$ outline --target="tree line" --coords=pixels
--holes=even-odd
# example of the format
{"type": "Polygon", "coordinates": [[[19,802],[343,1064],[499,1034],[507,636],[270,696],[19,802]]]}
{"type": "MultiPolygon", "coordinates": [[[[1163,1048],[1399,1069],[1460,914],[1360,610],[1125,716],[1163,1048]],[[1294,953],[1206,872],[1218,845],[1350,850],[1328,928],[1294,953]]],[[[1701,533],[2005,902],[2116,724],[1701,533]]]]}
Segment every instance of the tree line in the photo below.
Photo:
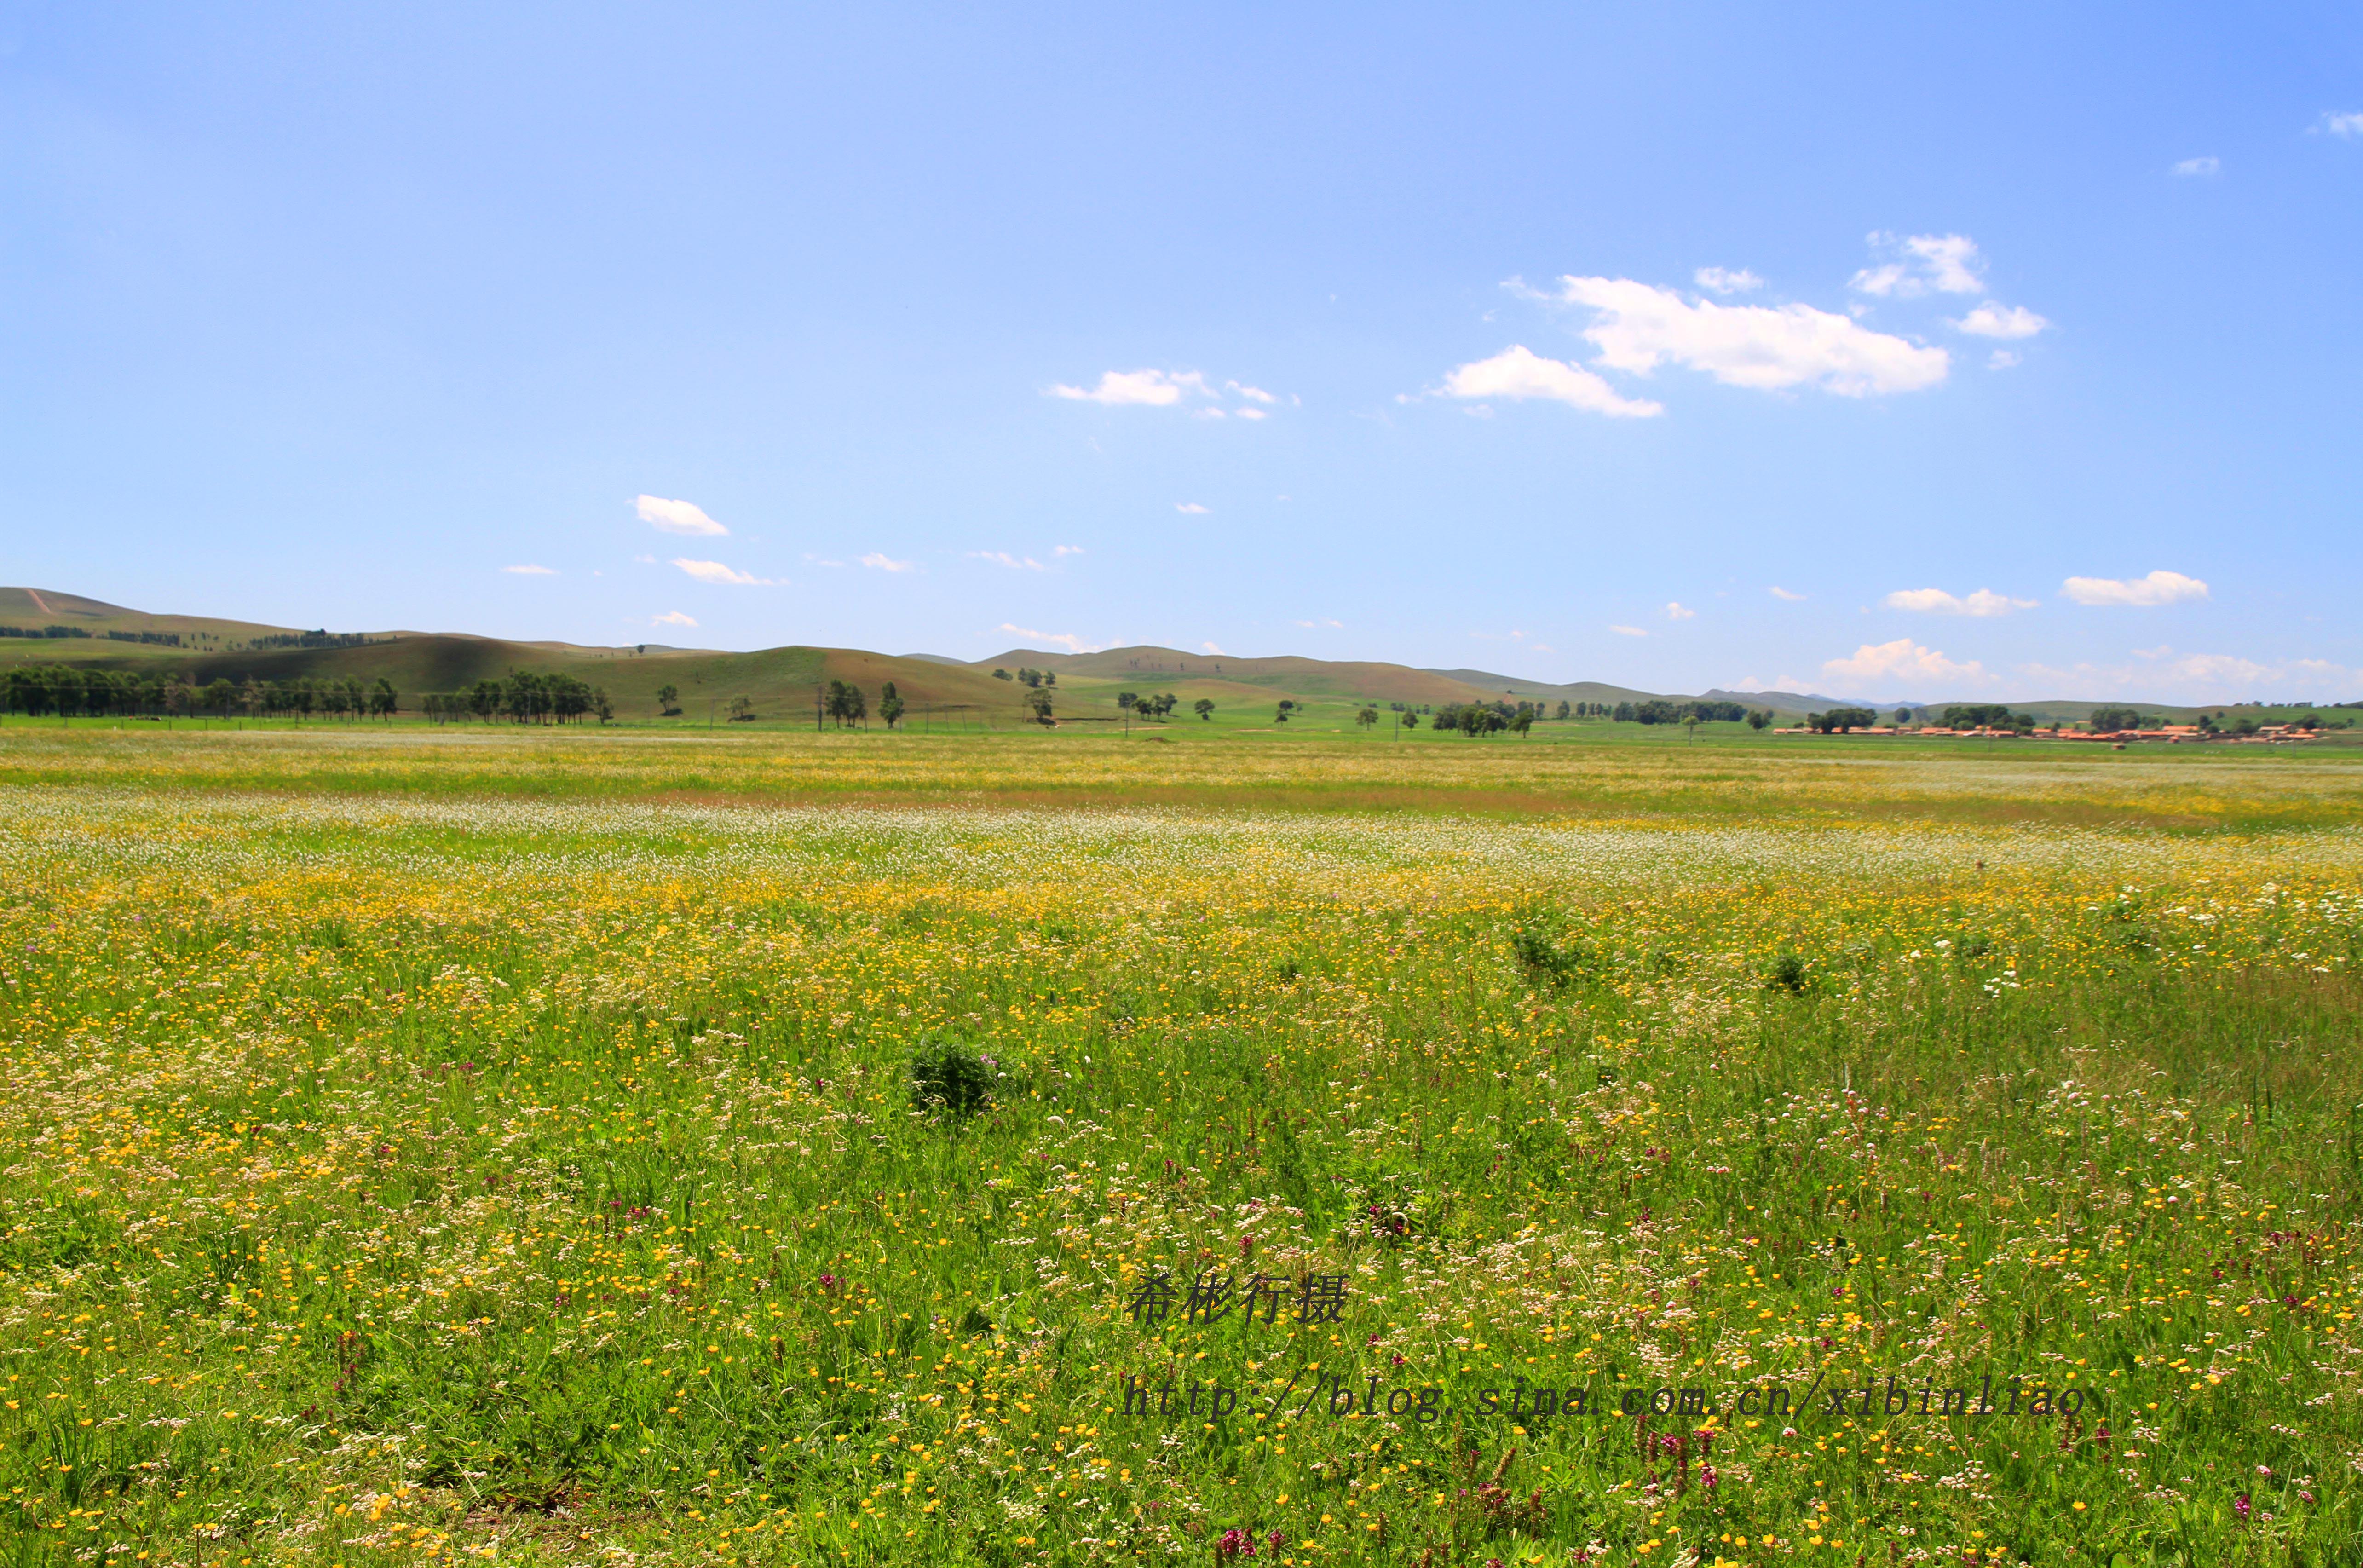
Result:
{"type": "Polygon", "coordinates": [[[0,677],[0,710],[34,716],[89,717],[211,716],[226,719],[234,717],[390,717],[398,710],[398,695],[390,683],[382,678],[366,687],[359,679],[304,676],[286,680],[231,682],[221,677],[200,686],[184,677],[50,665],[18,667],[0,677]]]}
{"type": "MultiPolygon", "coordinates": [[[[33,639],[92,639],[94,634],[85,628],[58,624],[50,624],[39,628],[0,625],[0,638],[33,639]]],[[[108,630],[99,635],[106,639],[130,643],[172,647],[182,647],[181,634],[142,630],[108,630]]]]}
{"type": "Polygon", "coordinates": [[[614,706],[605,690],[567,674],[512,672],[504,679],[483,679],[459,692],[423,695],[420,710],[432,722],[490,721],[500,717],[516,723],[576,722],[592,716],[604,724],[614,718],[614,706]]]}

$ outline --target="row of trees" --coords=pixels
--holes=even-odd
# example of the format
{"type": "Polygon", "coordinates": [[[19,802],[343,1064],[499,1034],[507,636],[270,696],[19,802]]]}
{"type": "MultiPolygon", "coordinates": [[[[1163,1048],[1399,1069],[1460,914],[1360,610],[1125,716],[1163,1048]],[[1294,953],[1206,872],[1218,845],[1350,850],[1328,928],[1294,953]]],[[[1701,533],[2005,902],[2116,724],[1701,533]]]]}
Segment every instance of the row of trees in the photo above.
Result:
{"type": "Polygon", "coordinates": [[[593,715],[603,724],[614,718],[614,707],[605,691],[568,674],[514,672],[502,680],[484,679],[459,692],[426,695],[420,701],[426,717],[439,723],[505,718],[516,723],[575,722],[593,715]]]}
{"type": "Polygon", "coordinates": [[[101,717],[171,716],[336,717],[390,717],[398,710],[398,694],[386,679],[366,686],[358,678],[301,677],[278,681],[217,679],[200,686],[181,676],[51,665],[19,667],[0,677],[0,707],[12,714],[101,717]]]}
{"type": "MultiPolygon", "coordinates": [[[[1056,687],[1056,672],[1042,671],[1021,666],[1014,677],[1017,683],[1031,688],[1056,687]]],[[[1002,668],[994,668],[993,677],[1005,681],[1013,679],[1011,673],[1002,668]]]]}
{"type": "MultiPolygon", "coordinates": [[[[51,624],[37,628],[0,625],[0,638],[33,639],[93,639],[94,634],[85,628],[58,624],[51,624]]],[[[116,629],[98,634],[106,639],[137,644],[175,647],[183,646],[180,634],[145,630],[123,630],[116,629]]]]}
{"type": "MultiPolygon", "coordinates": [[[[1117,695],[1118,707],[1144,719],[1162,721],[1177,707],[1179,700],[1175,694],[1143,695],[1123,690],[1117,695]]],[[[1202,719],[1209,717],[1215,706],[1210,699],[1201,698],[1193,706],[1202,719]]]]}

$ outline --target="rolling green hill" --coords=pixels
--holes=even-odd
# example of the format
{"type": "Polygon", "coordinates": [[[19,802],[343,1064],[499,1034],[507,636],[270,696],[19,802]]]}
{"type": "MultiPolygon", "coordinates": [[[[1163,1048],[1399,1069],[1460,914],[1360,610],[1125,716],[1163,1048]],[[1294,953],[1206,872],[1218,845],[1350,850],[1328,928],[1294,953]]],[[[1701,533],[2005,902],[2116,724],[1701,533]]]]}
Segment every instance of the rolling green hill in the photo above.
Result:
{"type": "MultiPolygon", "coordinates": [[[[657,722],[661,687],[674,686],[682,711],[665,723],[710,724],[743,695],[765,722],[812,720],[819,690],[831,679],[858,685],[874,710],[885,683],[893,682],[917,724],[1004,728],[1029,722],[1024,685],[993,673],[1028,667],[1055,674],[1054,709],[1060,724],[1116,725],[1126,722],[1118,694],[1175,695],[1177,721],[1189,722],[1195,701],[1213,701],[1216,730],[1348,728],[1359,707],[1518,701],[1618,704],[1660,695],[1601,683],[1544,684],[1476,669],[1435,670],[1373,662],[1334,662],[1296,656],[1246,658],[1142,645],[1079,654],[1019,648],[971,663],[930,654],[892,656],[858,650],[794,645],[745,652],[648,646],[604,647],[405,630],[339,635],[216,617],[150,614],[55,590],[0,586],[0,668],[62,662],[192,683],[283,682],[302,678],[389,682],[406,713],[418,711],[425,694],[456,692],[516,673],[570,675],[607,692],[622,722],[657,722]],[[1282,699],[1296,705],[1292,724],[1276,718],[1282,699]]],[[[1785,723],[1837,700],[1812,694],[1714,692],[1704,695],[1771,710],[1785,723]]],[[[2014,705],[2040,716],[2083,718],[2095,704],[2065,700],[2014,705]]],[[[2147,705],[2148,711],[2185,722],[2199,709],[2147,705]]]]}

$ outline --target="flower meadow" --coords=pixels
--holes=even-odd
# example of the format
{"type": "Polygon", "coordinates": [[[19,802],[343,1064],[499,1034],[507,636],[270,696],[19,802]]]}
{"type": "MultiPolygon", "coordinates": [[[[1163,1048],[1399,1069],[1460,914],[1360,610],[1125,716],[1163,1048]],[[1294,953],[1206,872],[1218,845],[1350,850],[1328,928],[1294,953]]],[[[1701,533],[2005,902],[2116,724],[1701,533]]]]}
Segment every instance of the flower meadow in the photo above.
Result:
{"type": "MultiPolygon", "coordinates": [[[[2357,1020],[2363,845],[2351,830],[1871,818],[1756,805],[1667,817],[1013,804],[723,804],[417,787],[227,788],[245,737],[94,752],[90,783],[0,783],[0,1553],[12,1562],[408,1564],[454,1562],[1561,1564],[2349,1562],[2363,1555],[2357,1020]]],[[[2215,775],[2269,817],[2312,776],[2265,763],[2215,775]]]]}

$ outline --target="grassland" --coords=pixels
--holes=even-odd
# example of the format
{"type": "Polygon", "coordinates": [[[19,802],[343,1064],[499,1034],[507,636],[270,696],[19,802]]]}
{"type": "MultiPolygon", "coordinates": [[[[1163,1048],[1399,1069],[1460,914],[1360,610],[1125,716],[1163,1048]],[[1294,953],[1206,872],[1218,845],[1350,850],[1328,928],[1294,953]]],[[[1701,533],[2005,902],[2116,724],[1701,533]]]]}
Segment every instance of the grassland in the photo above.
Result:
{"type": "Polygon", "coordinates": [[[1425,743],[1294,736],[690,736],[118,729],[0,726],[0,1551],[19,1562],[991,1563],[1350,1563],[2350,1562],[2363,1553],[2357,1036],[2363,853],[2344,754],[2040,751],[1831,742],[1425,743]],[[1222,1274],[1285,1290],[1273,1321],[1158,1319],[1141,1286],[1222,1274]],[[1608,1411],[1533,1416],[1537,1386],[1608,1411]],[[1994,1413],[1944,1412],[1944,1389],[1991,1392],[1994,1413]],[[1342,1282],[1337,1319],[1304,1311],[1320,1280],[1342,1282]]]}

